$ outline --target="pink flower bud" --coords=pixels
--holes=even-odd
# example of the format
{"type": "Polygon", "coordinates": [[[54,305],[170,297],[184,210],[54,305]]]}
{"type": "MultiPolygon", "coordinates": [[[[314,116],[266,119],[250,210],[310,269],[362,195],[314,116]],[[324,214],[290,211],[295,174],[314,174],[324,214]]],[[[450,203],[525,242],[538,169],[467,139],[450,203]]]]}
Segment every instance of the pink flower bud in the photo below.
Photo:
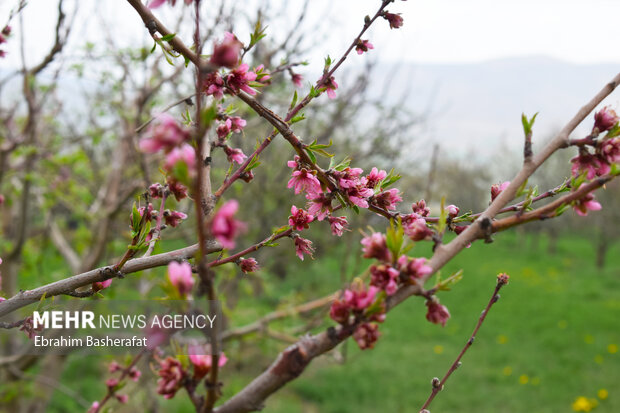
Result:
{"type": "Polygon", "coordinates": [[[157,382],[157,393],[162,395],[167,399],[172,398],[181,387],[186,374],[181,363],[177,360],[171,357],[167,357],[165,360],[160,362],[160,367],[158,374],[160,377],[157,382]]]}
{"type": "MultiPolygon", "coordinates": [[[[211,369],[213,363],[213,359],[212,355],[208,354],[201,354],[206,352],[198,346],[192,346],[189,350],[190,354],[189,357],[190,361],[194,367],[194,379],[200,379],[206,375],[211,369]]],[[[222,367],[226,364],[228,360],[225,354],[223,352],[219,355],[218,362],[218,366],[222,367]]]]}
{"type": "Polygon", "coordinates": [[[119,383],[119,380],[115,378],[111,378],[106,381],[106,386],[111,389],[115,388],[119,383]]]}
{"type": "Polygon", "coordinates": [[[166,225],[168,225],[172,227],[177,227],[183,220],[187,219],[187,215],[184,213],[177,211],[175,211],[165,210],[163,216],[165,220],[166,225]]]}
{"type": "Polygon", "coordinates": [[[94,292],[97,292],[104,289],[109,287],[112,283],[113,279],[109,279],[104,281],[92,283],[91,287],[94,292]]]}
{"type": "Polygon", "coordinates": [[[194,284],[194,280],[192,274],[192,270],[190,264],[186,262],[179,263],[175,261],[171,261],[168,266],[168,277],[172,285],[177,289],[179,293],[182,297],[186,297],[191,291],[194,284]]]}
{"type": "Polygon", "coordinates": [[[604,132],[612,128],[618,122],[619,118],[615,111],[606,106],[599,111],[594,115],[595,121],[593,131],[604,132]]]}
{"type": "Polygon", "coordinates": [[[249,258],[247,259],[242,259],[239,265],[243,273],[251,273],[256,272],[259,268],[259,266],[255,258],[249,258]]]}
{"type": "Polygon", "coordinates": [[[358,345],[362,350],[369,349],[373,348],[380,335],[378,328],[378,324],[364,323],[358,326],[353,334],[354,339],[358,345]]]}
{"type": "Polygon", "coordinates": [[[440,324],[444,327],[449,317],[450,319],[450,314],[447,308],[439,303],[439,300],[434,297],[431,299],[426,301],[427,310],[426,319],[432,323],[440,324]]]}
{"type": "Polygon", "coordinates": [[[116,361],[112,361],[109,365],[108,367],[108,371],[111,373],[122,370],[122,368],[116,361]]]}
{"type": "Polygon", "coordinates": [[[129,396],[126,394],[122,395],[115,395],[116,398],[120,403],[125,404],[128,402],[129,396]]]}
{"type": "Polygon", "coordinates": [[[382,16],[389,22],[390,28],[391,29],[397,29],[403,26],[403,18],[399,15],[401,14],[395,14],[385,11],[382,16]]]}
{"type": "Polygon", "coordinates": [[[391,255],[387,247],[385,235],[380,233],[374,233],[369,236],[365,237],[360,241],[363,246],[363,258],[375,258],[381,261],[390,262],[391,258],[391,255]]]}
{"type": "Polygon", "coordinates": [[[232,68],[236,67],[239,61],[239,57],[243,44],[238,40],[234,34],[226,32],[224,36],[224,41],[214,44],[213,53],[210,59],[210,63],[222,67],[232,68]]]}
{"type": "Polygon", "coordinates": [[[456,206],[454,205],[450,205],[445,208],[445,209],[449,216],[449,217],[453,218],[457,216],[458,216],[459,210],[460,209],[456,206]]]}
{"type": "Polygon", "coordinates": [[[370,49],[374,49],[374,46],[367,40],[358,40],[358,41],[355,48],[359,56],[365,52],[366,52],[370,49]]]}
{"type": "Polygon", "coordinates": [[[492,201],[502,192],[510,185],[510,181],[506,181],[501,183],[495,184],[491,186],[491,199],[492,201]]]}
{"type": "Polygon", "coordinates": [[[238,209],[239,205],[236,200],[230,200],[220,207],[211,220],[210,230],[212,235],[221,243],[224,248],[234,248],[235,244],[234,239],[241,231],[245,230],[246,226],[245,224],[235,219],[234,216],[238,209]]]}

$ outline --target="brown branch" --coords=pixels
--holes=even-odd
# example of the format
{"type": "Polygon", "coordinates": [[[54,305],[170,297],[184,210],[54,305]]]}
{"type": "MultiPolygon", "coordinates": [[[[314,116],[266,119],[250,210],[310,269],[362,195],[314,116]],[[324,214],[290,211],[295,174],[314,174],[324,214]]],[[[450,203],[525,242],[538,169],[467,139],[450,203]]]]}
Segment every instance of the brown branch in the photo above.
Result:
{"type": "Polygon", "coordinates": [[[505,274],[500,274],[497,278],[497,283],[493,293],[486,307],[480,316],[476,325],[470,337],[463,348],[442,379],[434,378],[432,381],[432,391],[428,398],[420,410],[420,413],[430,413],[427,408],[435,397],[439,391],[443,390],[445,384],[453,372],[461,365],[460,361],[464,355],[474,342],[475,338],[489,311],[493,305],[498,301],[501,288],[508,283],[508,276],[505,274]]]}
{"type": "MultiPolygon", "coordinates": [[[[124,265],[120,273],[113,273],[111,267],[102,267],[66,278],[34,289],[21,292],[3,302],[0,302],[0,317],[1,317],[27,305],[37,302],[44,296],[48,298],[53,296],[70,294],[77,289],[91,284],[95,282],[100,282],[118,275],[125,275],[148,269],[166,265],[170,262],[176,260],[193,258],[198,250],[198,244],[176,250],[143,258],[138,258],[127,261],[124,265]]],[[[220,251],[222,247],[215,241],[208,241],[206,250],[207,254],[220,251]]]]}

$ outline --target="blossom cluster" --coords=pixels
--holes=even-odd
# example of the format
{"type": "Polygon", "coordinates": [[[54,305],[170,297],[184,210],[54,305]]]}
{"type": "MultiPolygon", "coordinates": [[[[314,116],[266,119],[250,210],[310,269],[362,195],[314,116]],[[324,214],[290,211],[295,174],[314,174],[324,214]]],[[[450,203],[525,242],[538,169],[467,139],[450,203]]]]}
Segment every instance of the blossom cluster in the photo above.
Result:
{"type": "MultiPolygon", "coordinates": [[[[7,38],[11,35],[11,30],[12,32],[11,26],[7,25],[0,31],[0,45],[7,42],[7,38]]],[[[0,49],[0,58],[4,58],[6,55],[6,51],[0,49]]]]}
{"type": "MultiPolygon", "coordinates": [[[[590,152],[585,145],[579,147],[579,155],[571,159],[572,166],[571,169],[572,175],[576,178],[583,176],[589,180],[602,175],[608,174],[611,170],[612,165],[620,162],[620,129],[618,126],[619,117],[614,110],[608,107],[604,107],[594,115],[594,125],[590,136],[594,149],[594,153],[590,152]],[[600,139],[598,135],[604,132],[608,133],[600,139]]],[[[573,208],[577,214],[583,216],[587,215],[588,210],[601,210],[601,205],[594,198],[594,194],[590,194],[574,203],[573,208]]]]}

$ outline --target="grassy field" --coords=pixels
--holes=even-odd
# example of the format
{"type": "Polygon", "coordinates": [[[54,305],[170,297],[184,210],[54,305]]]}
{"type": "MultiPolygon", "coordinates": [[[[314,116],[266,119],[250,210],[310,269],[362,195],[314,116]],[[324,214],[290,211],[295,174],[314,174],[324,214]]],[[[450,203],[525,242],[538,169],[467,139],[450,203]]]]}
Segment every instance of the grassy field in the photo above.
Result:
{"type": "MultiPolygon", "coordinates": [[[[433,412],[571,412],[577,397],[585,396],[594,412],[620,412],[620,274],[620,250],[616,247],[610,253],[608,265],[604,272],[595,269],[593,248],[587,240],[565,238],[559,241],[556,255],[547,256],[545,238],[534,246],[531,239],[518,241],[514,234],[501,234],[491,246],[478,243],[463,253],[446,268],[444,275],[461,268],[466,272],[464,278],[452,291],[439,295],[453,315],[444,329],[424,320],[425,308],[421,299],[412,299],[391,312],[380,329],[383,334],[375,349],[362,352],[351,341],[338,350],[346,359],[340,363],[331,355],[315,361],[301,378],[268,402],[265,412],[417,412],[429,393],[431,378],[443,375],[466,341],[491,294],[497,272],[508,272],[512,282],[503,290],[501,299],[489,315],[473,346],[463,359],[463,363],[430,407],[433,412]]],[[[331,267],[313,274],[338,273],[339,263],[333,262],[331,267]]]]}
{"type": "MultiPolygon", "coordinates": [[[[491,312],[463,362],[431,406],[432,412],[571,412],[578,397],[595,412],[618,412],[620,406],[620,245],[611,250],[605,271],[595,269],[593,247],[586,239],[565,237],[559,241],[556,255],[547,255],[545,238],[534,244],[532,238],[519,239],[511,233],[497,236],[497,241],[490,245],[476,243],[447,266],[443,275],[463,268],[465,277],[452,291],[441,293],[440,300],[450,308],[452,316],[445,328],[426,322],[423,300],[413,298],[389,313],[386,321],[380,328],[382,335],[375,349],[361,352],[353,342],[348,342],[333,353],[315,360],[301,377],[268,400],[265,413],[311,412],[332,413],[417,412],[430,391],[430,380],[436,376],[441,377],[452,362],[469,336],[494,287],[497,273],[506,272],[512,277],[502,296],[491,312]]],[[[264,295],[257,299],[250,298],[249,280],[243,280],[239,289],[244,290],[235,311],[234,325],[241,325],[273,310],[281,298],[290,298],[291,302],[332,292],[340,285],[341,257],[301,263],[292,261],[293,275],[282,280],[266,272],[262,273],[264,295]]],[[[224,397],[231,396],[268,365],[285,344],[264,339],[249,338],[245,341],[229,343],[225,349],[231,361],[223,370],[224,397]]],[[[106,372],[99,359],[70,358],[63,374],[63,382],[89,401],[101,398],[106,372]]],[[[155,402],[161,411],[193,411],[184,393],[169,401],[155,395],[150,384],[150,393],[128,391],[132,398],[129,406],[114,405],[116,411],[134,411],[137,406],[150,410],[155,402]]],[[[75,401],[57,392],[49,411],[71,411],[77,409],[75,401]]],[[[299,324],[300,319],[274,325],[277,330],[299,324]]],[[[357,245],[353,245],[352,258],[358,255],[357,245]]],[[[428,254],[429,250],[417,250],[414,255],[428,254]]],[[[155,377],[144,366],[145,376],[155,377]]]]}

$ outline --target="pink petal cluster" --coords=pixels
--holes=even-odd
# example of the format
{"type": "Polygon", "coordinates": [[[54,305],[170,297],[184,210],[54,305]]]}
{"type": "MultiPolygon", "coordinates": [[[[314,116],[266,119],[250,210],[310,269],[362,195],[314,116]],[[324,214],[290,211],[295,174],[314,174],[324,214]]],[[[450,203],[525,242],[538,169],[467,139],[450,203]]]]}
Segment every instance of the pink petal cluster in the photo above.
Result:
{"type": "Polygon", "coordinates": [[[294,239],[296,254],[300,260],[304,261],[304,254],[308,255],[313,258],[314,249],[310,240],[298,236],[294,239]]]}
{"type": "Polygon", "coordinates": [[[240,148],[230,148],[228,145],[224,146],[224,152],[225,152],[227,156],[227,160],[232,163],[236,163],[240,165],[247,159],[247,157],[240,148]]]}
{"type": "Polygon", "coordinates": [[[258,262],[253,258],[249,258],[245,259],[242,259],[239,264],[240,267],[243,273],[251,273],[256,272],[259,268],[258,262]]]}
{"type": "Polygon", "coordinates": [[[586,216],[589,211],[594,211],[601,210],[602,208],[601,204],[595,200],[594,194],[590,193],[584,197],[574,203],[573,208],[576,213],[581,216],[586,216]]]}
{"type": "Polygon", "coordinates": [[[358,55],[360,55],[364,53],[364,52],[368,52],[369,49],[374,49],[374,46],[368,41],[370,40],[363,40],[359,39],[357,43],[355,48],[358,55]]]}
{"type": "Polygon", "coordinates": [[[572,166],[571,169],[573,176],[577,177],[578,176],[585,172],[587,179],[592,179],[596,176],[600,176],[606,174],[610,171],[610,165],[602,158],[596,155],[592,155],[583,149],[578,156],[571,159],[572,166]]]}
{"type": "Polygon", "coordinates": [[[378,324],[370,323],[361,323],[356,329],[353,334],[353,337],[360,349],[364,350],[367,349],[372,349],[380,336],[378,329],[378,324]]]}
{"type": "Polygon", "coordinates": [[[616,137],[614,138],[606,139],[599,143],[597,150],[598,155],[603,159],[609,164],[620,163],[620,137],[616,137]]]}
{"type": "Polygon", "coordinates": [[[194,283],[194,279],[192,275],[192,270],[190,264],[186,262],[181,262],[171,261],[168,266],[168,277],[171,283],[178,291],[181,297],[187,297],[191,292],[194,283]]]}
{"type": "Polygon", "coordinates": [[[440,324],[444,326],[450,317],[450,313],[446,307],[440,304],[436,297],[434,297],[431,299],[426,301],[427,310],[426,319],[432,323],[440,324]]]}
{"type": "Polygon", "coordinates": [[[157,382],[157,393],[162,395],[167,399],[172,398],[181,387],[186,374],[180,361],[171,357],[167,357],[166,359],[160,362],[160,367],[158,374],[160,377],[157,382]]]}
{"type": "Polygon", "coordinates": [[[211,233],[221,244],[225,248],[234,248],[235,244],[234,240],[236,236],[246,228],[246,225],[242,222],[235,219],[234,216],[240,206],[236,200],[230,200],[220,207],[211,221],[210,229],[211,233]]]}
{"type": "Polygon", "coordinates": [[[166,225],[173,227],[177,227],[183,220],[187,219],[187,215],[184,213],[177,211],[175,211],[165,210],[163,216],[165,220],[166,225]]]}
{"type": "Polygon", "coordinates": [[[195,170],[196,160],[196,154],[194,148],[188,144],[184,144],[180,147],[175,147],[166,157],[164,165],[164,169],[170,172],[180,163],[187,165],[188,172],[191,174],[195,170]]]}
{"type": "Polygon", "coordinates": [[[376,294],[381,290],[375,286],[365,287],[361,280],[356,280],[350,288],[345,290],[341,298],[334,300],[330,309],[330,317],[335,321],[341,324],[347,324],[351,313],[352,312],[360,314],[375,301],[376,294]]]}
{"type": "Polygon", "coordinates": [[[160,115],[156,124],[150,128],[143,138],[140,140],[139,145],[141,151],[147,153],[155,153],[161,150],[167,153],[189,140],[189,131],[168,114],[165,113],[160,115]]]}
{"type": "Polygon", "coordinates": [[[97,292],[104,289],[109,287],[112,283],[113,279],[109,279],[104,281],[92,283],[91,287],[94,292],[97,292]]]}
{"type": "Polygon", "coordinates": [[[426,258],[410,258],[404,255],[403,255],[398,259],[397,263],[399,271],[408,276],[411,281],[414,281],[430,274],[432,274],[433,270],[427,263],[428,262],[426,258]]]}
{"type": "Polygon", "coordinates": [[[390,252],[387,247],[386,239],[385,235],[377,232],[365,237],[360,241],[363,246],[363,258],[374,258],[387,263],[391,262],[391,256],[390,252]]]}
{"type": "Polygon", "coordinates": [[[347,218],[343,216],[339,217],[336,217],[330,216],[328,220],[329,220],[330,225],[332,233],[332,235],[338,236],[338,237],[342,236],[344,231],[347,230],[348,223],[347,218]]]}
{"type": "MultiPolygon", "coordinates": [[[[212,355],[208,354],[200,354],[206,352],[203,350],[201,350],[195,347],[190,347],[189,351],[190,353],[189,357],[190,361],[194,367],[194,379],[200,379],[206,375],[210,371],[213,364],[213,359],[212,355]]],[[[228,360],[225,354],[223,352],[219,355],[218,362],[218,366],[222,367],[226,364],[228,360]]]]}
{"type": "Polygon", "coordinates": [[[424,198],[416,203],[412,203],[412,209],[413,213],[422,217],[425,217],[429,215],[430,211],[431,210],[427,207],[424,198]]]}
{"type": "Polygon", "coordinates": [[[407,215],[402,218],[402,224],[404,232],[412,241],[419,241],[429,239],[432,237],[433,233],[431,229],[427,227],[426,220],[422,217],[414,213],[407,215]]]}
{"type": "Polygon", "coordinates": [[[607,106],[604,106],[600,111],[596,112],[594,116],[595,122],[593,132],[601,133],[606,131],[614,127],[618,122],[619,118],[615,111],[607,106]]]}
{"type": "Polygon", "coordinates": [[[309,171],[303,167],[301,170],[295,170],[292,174],[292,178],[288,181],[287,188],[294,188],[295,194],[298,194],[303,191],[309,194],[313,195],[321,192],[321,186],[320,182],[316,177],[314,171],[309,171]]]}
{"type": "Polygon", "coordinates": [[[510,185],[510,181],[505,181],[491,186],[491,201],[495,200],[496,197],[502,192],[510,185]]]}
{"type": "Polygon", "coordinates": [[[213,52],[210,58],[210,63],[219,67],[226,67],[231,69],[237,66],[243,45],[234,34],[227,32],[224,35],[224,39],[220,42],[216,42],[213,48],[213,52]]]}
{"type": "Polygon", "coordinates": [[[403,200],[398,189],[393,188],[375,195],[374,200],[374,204],[380,208],[388,210],[395,210],[398,203],[403,200]]]}
{"type": "Polygon", "coordinates": [[[244,63],[232,71],[226,78],[228,86],[235,95],[241,90],[251,95],[256,95],[256,91],[249,86],[249,83],[257,79],[257,74],[249,70],[248,64],[244,63]]]}
{"type": "Polygon", "coordinates": [[[224,81],[218,72],[213,72],[205,76],[203,83],[203,89],[205,94],[212,96],[217,100],[221,100],[223,97],[225,89],[224,85],[224,81]]]}
{"type": "Polygon", "coordinates": [[[450,205],[446,207],[445,208],[446,212],[447,212],[449,217],[452,218],[458,216],[459,210],[460,209],[456,206],[454,205],[450,205]]]}
{"type": "Polygon", "coordinates": [[[332,209],[332,202],[331,198],[321,191],[317,193],[307,194],[306,198],[310,201],[307,207],[308,209],[308,213],[316,217],[317,220],[321,221],[327,217],[331,213],[332,209]]]}
{"type": "Polygon", "coordinates": [[[24,332],[28,337],[31,341],[36,335],[36,332],[41,331],[42,331],[43,327],[44,326],[38,326],[36,329],[34,326],[33,316],[28,316],[24,321],[19,330],[24,332]]]}
{"type": "Polygon", "coordinates": [[[335,91],[338,87],[338,85],[335,80],[333,76],[332,76],[325,80],[323,86],[326,90],[328,98],[331,99],[335,99],[336,95],[335,91]]]}
{"type": "Polygon", "coordinates": [[[370,172],[366,177],[366,186],[369,188],[374,189],[382,180],[386,178],[387,174],[387,172],[383,170],[379,170],[375,167],[373,167],[370,172]]]}
{"type": "Polygon", "coordinates": [[[385,11],[382,16],[385,19],[389,22],[390,28],[391,29],[397,29],[403,26],[403,18],[399,15],[401,14],[388,13],[390,12],[385,11]]]}
{"type": "Polygon", "coordinates": [[[291,72],[291,80],[293,84],[297,87],[302,87],[303,76],[299,74],[291,72]]]}
{"type": "Polygon", "coordinates": [[[188,189],[182,184],[176,180],[172,177],[168,177],[167,182],[168,188],[173,195],[174,195],[176,200],[179,201],[187,197],[188,195],[188,189]]]}
{"type": "Polygon", "coordinates": [[[399,271],[394,268],[390,265],[374,265],[370,267],[371,279],[370,284],[379,288],[384,291],[389,295],[393,295],[396,291],[398,286],[397,283],[399,275],[399,271]]]}
{"type": "Polygon", "coordinates": [[[291,216],[289,216],[289,224],[294,230],[300,231],[309,228],[309,223],[313,222],[314,216],[309,214],[303,209],[298,209],[294,204],[291,208],[291,216]]]}

